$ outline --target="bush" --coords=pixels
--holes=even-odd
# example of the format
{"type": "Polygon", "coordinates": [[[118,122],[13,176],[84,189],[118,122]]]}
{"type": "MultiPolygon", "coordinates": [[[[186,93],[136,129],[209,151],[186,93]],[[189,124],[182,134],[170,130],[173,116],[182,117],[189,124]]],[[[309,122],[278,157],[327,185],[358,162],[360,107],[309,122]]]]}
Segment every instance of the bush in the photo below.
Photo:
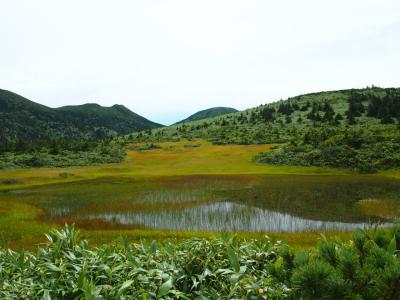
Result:
{"type": "Polygon", "coordinates": [[[378,233],[356,232],[352,241],[345,243],[322,239],[316,249],[295,254],[289,246],[281,242],[273,243],[267,238],[247,241],[225,236],[218,239],[197,239],[131,244],[121,238],[120,242],[89,249],[88,242],[80,240],[80,234],[72,227],[66,226],[62,231],[53,230],[48,236],[48,246],[38,249],[36,253],[16,252],[9,249],[0,249],[0,298],[91,299],[99,298],[112,299],[264,299],[400,299],[400,261],[397,242],[399,237],[400,227],[396,227],[392,230],[378,233]]]}
{"type": "Polygon", "coordinates": [[[151,143],[149,144],[142,145],[136,146],[138,145],[132,146],[131,146],[127,149],[132,150],[139,151],[156,150],[161,149],[161,146],[160,146],[156,144],[151,143]]]}
{"type": "MultiPolygon", "coordinates": [[[[11,168],[28,168],[51,167],[83,166],[97,164],[121,162],[126,156],[124,147],[114,142],[101,142],[93,143],[89,146],[85,144],[82,145],[78,143],[73,147],[69,146],[68,149],[59,149],[56,154],[50,149],[45,147],[39,150],[29,153],[8,152],[0,155],[0,169],[11,168]]],[[[59,175],[64,178],[65,175],[59,175]]]]}
{"type": "Polygon", "coordinates": [[[74,176],[74,174],[66,172],[61,172],[63,173],[59,173],[59,177],[62,178],[69,178],[74,176]]]}
{"type": "Polygon", "coordinates": [[[2,179],[1,182],[2,184],[7,185],[12,185],[17,184],[20,182],[16,180],[11,178],[4,178],[6,179],[2,179]]]}
{"type": "Polygon", "coordinates": [[[303,134],[303,142],[298,141],[286,144],[277,149],[272,149],[268,152],[263,153],[256,157],[259,162],[273,164],[312,166],[344,168],[348,168],[363,173],[373,173],[380,169],[400,168],[400,141],[398,136],[389,135],[389,136],[374,134],[371,132],[358,129],[340,129],[328,131],[321,129],[312,128],[303,134]]]}
{"type": "Polygon", "coordinates": [[[237,240],[224,238],[214,240],[196,239],[158,243],[154,242],[147,244],[130,244],[122,238],[121,242],[90,249],[87,242],[79,240],[79,233],[72,227],[66,226],[62,231],[53,230],[48,236],[48,247],[38,249],[37,254],[4,250],[0,250],[0,298],[91,299],[103,298],[110,299],[191,299],[195,298],[210,299],[245,299],[280,299],[288,297],[290,290],[285,284],[277,281],[272,275],[265,272],[264,266],[269,263],[274,264],[277,260],[278,247],[268,239],[250,242],[243,241],[239,244],[237,240]]]}

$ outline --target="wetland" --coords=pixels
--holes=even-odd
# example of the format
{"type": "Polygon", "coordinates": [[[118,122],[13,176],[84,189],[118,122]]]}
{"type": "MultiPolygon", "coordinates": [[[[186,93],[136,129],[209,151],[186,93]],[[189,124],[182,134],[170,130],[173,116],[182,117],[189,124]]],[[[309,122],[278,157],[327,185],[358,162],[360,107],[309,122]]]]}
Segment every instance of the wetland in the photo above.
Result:
{"type": "Polygon", "coordinates": [[[24,184],[15,186],[9,185],[0,194],[1,221],[13,220],[25,225],[25,230],[20,230],[19,225],[12,227],[2,226],[3,241],[31,240],[36,234],[35,228],[62,226],[66,223],[73,224],[84,230],[87,236],[106,235],[115,238],[121,232],[135,234],[165,232],[172,236],[188,231],[192,235],[209,233],[234,232],[245,234],[287,233],[292,234],[352,232],[358,229],[368,229],[378,226],[388,227],[397,222],[400,215],[399,195],[400,181],[392,176],[344,173],[340,170],[309,168],[290,169],[262,166],[252,161],[250,155],[269,145],[245,146],[214,146],[203,142],[199,147],[185,147],[186,143],[166,143],[153,150],[145,151],[132,150],[128,152],[129,161],[118,164],[67,170],[72,176],[56,176],[55,169],[22,171],[13,173],[15,180],[24,184]],[[171,170],[169,175],[164,174],[173,163],[178,167],[171,170]],[[20,207],[18,213],[12,214],[12,208],[20,207]],[[243,159],[240,166],[234,164],[238,159],[243,159]],[[40,178],[44,183],[31,184],[40,178]],[[184,165],[185,156],[191,163],[184,165]]]}

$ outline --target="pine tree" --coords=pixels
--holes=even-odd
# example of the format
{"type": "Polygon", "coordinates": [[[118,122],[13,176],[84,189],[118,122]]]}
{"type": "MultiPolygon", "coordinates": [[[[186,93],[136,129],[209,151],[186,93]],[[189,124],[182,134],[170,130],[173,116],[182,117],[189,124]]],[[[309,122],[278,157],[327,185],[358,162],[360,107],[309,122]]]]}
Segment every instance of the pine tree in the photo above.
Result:
{"type": "Polygon", "coordinates": [[[303,124],[303,120],[301,116],[301,115],[300,115],[297,120],[297,123],[301,124],[302,122],[303,124]]]}
{"type": "Polygon", "coordinates": [[[260,113],[262,118],[267,122],[273,122],[275,119],[275,109],[271,107],[268,106],[263,109],[262,109],[260,113]]]}

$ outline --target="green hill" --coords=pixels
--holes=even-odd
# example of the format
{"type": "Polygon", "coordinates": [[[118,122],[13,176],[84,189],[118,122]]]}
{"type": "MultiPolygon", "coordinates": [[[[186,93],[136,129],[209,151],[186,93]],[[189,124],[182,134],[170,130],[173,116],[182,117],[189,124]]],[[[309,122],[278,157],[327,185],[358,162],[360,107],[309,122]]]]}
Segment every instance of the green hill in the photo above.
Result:
{"type": "Polygon", "coordinates": [[[6,90],[0,90],[0,142],[5,142],[10,143],[18,141],[23,141],[63,139],[94,139],[101,138],[118,134],[125,134],[136,131],[160,127],[161,125],[150,121],[134,113],[122,105],[115,105],[111,107],[103,107],[97,104],[87,104],[75,106],[67,106],[55,109],[44,106],[29,100],[21,96],[6,90]]]}
{"type": "Polygon", "coordinates": [[[246,144],[279,143],[289,141],[295,136],[310,128],[328,127],[333,128],[366,127],[370,129],[391,126],[397,123],[400,116],[398,106],[400,102],[398,98],[400,93],[400,88],[383,88],[373,87],[371,88],[331,91],[305,94],[251,108],[240,112],[172,125],[147,132],[141,132],[131,135],[132,138],[144,141],[162,141],[199,138],[205,139],[218,144],[246,144]],[[349,115],[350,104],[355,107],[354,111],[349,115]]]}
{"type": "Polygon", "coordinates": [[[388,88],[370,87],[372,88],[343,90],[314,93],[302,95],[263,105],[240,112],[179,124],[146,132],[141,132],[127,136],[126,140],[147,142],[170,141],[184,139],[205,139],[216,144],[280,144],[284,145],[257,157],[258,161],[273,164],[300,165],[308,165],[352,168],[368,172],[376,169],[400,167],[400,88],[388,88]]]}
{"type": "Polygon", "coordinates": [[[177,124],[187,123],[188,122],[201,120],[213,117],[220,116],[232,113],[239,112],[236,109],[228,107],[214,107],[212,108],[211,108],[199,111],[185,119],[176,123],[177,124]]]}
{"type": "Polygon", "coordinates": [[[114,105],[110,107],[103,107],[97,104],[83,104],[85,105],[69,106],[60,107],[55,110],[62,113],[65,119],[74,124],[85,120],[93,127],[103,127],[112,130],[119,134],[126,134],[131,132],[160,127],[161,125],[150,121],[143,117],[131,111],[123,105],[114,105]]]}

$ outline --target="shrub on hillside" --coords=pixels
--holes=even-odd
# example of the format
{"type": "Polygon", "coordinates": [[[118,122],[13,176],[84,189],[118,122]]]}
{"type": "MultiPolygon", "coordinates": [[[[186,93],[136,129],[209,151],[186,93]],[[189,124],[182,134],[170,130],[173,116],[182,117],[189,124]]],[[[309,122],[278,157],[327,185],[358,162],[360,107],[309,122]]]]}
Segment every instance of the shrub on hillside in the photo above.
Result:
{"type": "Polygon", "coordinates": [[[400,137],[396,135],[385,136],[358,129],[335,130],[327,131],[315,129],[310,129],[304,133],[302,140],[286,144],[279,148],[260,154],[257,158],[257,160],[264,163],[275,164],[313,166],[329,167],[348,168],[367,173],[374,172],[379,169],[400,168],[400,137]]]}
{"type": "Polygon", "coordinates": [[[106,163],[116,163],[122,161],[125,157],[125,151],[122,145],[110,142],[112,143],[99,143],[91,147],[79,149],[59,149],[55,152],[50,148],[43,147],[32,152],[7,152],[0,155],[0,169],[13,168],[29,168],[52,167],[82,166],[106,163]]]}

